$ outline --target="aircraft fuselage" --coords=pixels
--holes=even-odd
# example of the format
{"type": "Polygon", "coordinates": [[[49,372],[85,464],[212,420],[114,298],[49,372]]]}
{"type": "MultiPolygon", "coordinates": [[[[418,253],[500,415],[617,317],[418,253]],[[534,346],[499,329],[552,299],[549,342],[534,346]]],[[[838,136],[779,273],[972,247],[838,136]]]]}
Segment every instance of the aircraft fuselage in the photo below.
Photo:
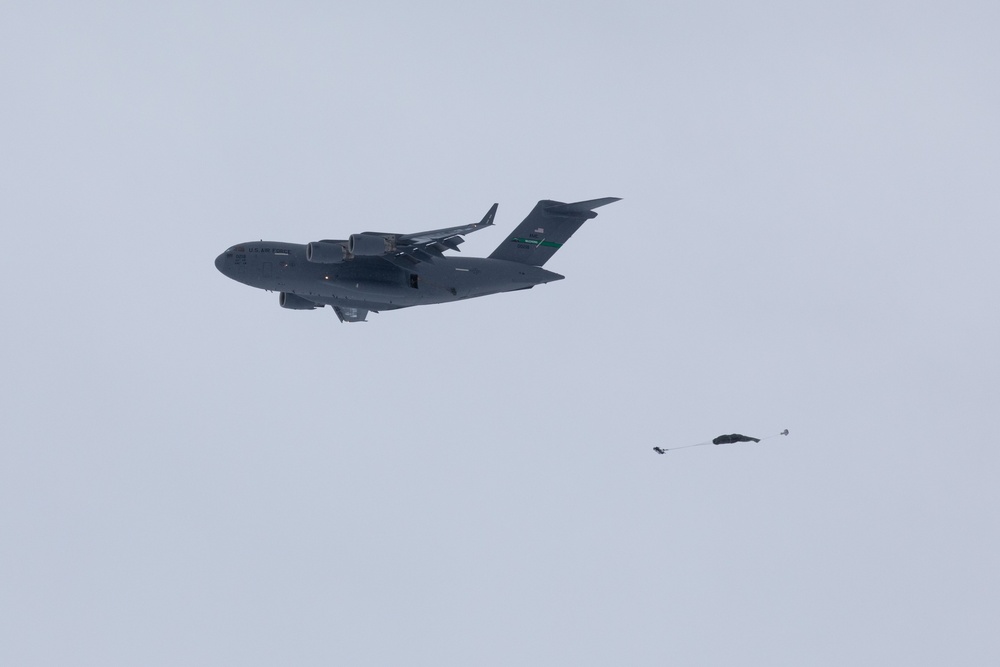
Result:
{"type": "Polygon", "coordinates": [[[236,281],[261,289],[295,295],[313,302],[334,306],[362,308],[374,311],[389,310],[418,305],[441,303],[527,288],[561,279],[562,275],[528,264],[498,259],[455,256],[442,256],[412,265],[408,262],[388,255],[355,257],[338,263],[325,264],[307,261],[306,245],[259,241],[232,246],[217,257],[215,264],[219,271],[236,281]]]}

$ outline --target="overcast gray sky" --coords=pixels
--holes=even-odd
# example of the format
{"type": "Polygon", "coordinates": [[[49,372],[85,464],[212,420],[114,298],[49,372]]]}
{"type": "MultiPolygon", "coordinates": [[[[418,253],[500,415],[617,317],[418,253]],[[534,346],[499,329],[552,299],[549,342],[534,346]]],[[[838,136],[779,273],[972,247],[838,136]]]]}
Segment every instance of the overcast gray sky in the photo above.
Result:
{"type": "Polygon", "coordinates": [[[998,385],[1000,194],[1000,6],[993,2],[778,2],[250,3],[6,2],[0,8],[0,217],[4,241],[0,475],[0,663],[14,665],[406,664],[983,665],[1000,662],[998,385]],[[618,196],[546,265],[568,279],[520,293],[370,316],[367,325],[341,325],[331,311],[285,312],[273,295],[234,283],[215,271],[213,258],[232,243],[258,239],[304,242],[372,229],[406,232],[475,222],[498,201],[497,227],[469,237],[463,252],[486,256],[540,199],[574,200],[618,196]],[[760,444],[696,448],[657,457],[650,447],[692,444],[729,431],[766,435],[787,427],[792,435],[760,444]]]}

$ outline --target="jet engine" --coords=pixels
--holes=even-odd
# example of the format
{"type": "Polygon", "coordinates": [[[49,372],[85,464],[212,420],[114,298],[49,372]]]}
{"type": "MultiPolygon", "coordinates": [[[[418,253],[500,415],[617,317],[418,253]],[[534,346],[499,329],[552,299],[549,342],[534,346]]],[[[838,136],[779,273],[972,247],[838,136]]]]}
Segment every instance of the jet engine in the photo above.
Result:
{"type": "Polygon", "coordinates": [[[378,256],[395,250],[395,237],[376,234],[354,234],[349,237],[348,247],[348,251],[351,255],[362,256],[378,256]]]}
{"type": "Polygon", "coordinates": [[[306,255],[307,261],[315,263],[330,264],[340,263],[344,261],[348,258],[348,251],[343,242],[318,241],[307,244],[306,251],[306,255]]]}
{"type": "Polygon", "coordinates": [[[308,310],[322,307],[321,305],[309,300],[291,293],[279,292],[279,305],[284,308],[299,310],[308,310]]]}

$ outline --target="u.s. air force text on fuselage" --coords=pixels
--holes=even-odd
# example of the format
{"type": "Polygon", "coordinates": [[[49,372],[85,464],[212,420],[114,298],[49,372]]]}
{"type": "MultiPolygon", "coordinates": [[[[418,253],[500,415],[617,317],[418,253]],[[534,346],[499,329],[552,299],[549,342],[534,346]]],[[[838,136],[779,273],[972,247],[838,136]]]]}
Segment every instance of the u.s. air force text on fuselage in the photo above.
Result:
{"type": "Polygon", "coordinates": [[[498,205],[494,204],[480,223],[410,234],[374,232],[355,233],[345,240],[325,240],[304,244],[259,241],[233,245],[215,259],[216,268],[232,279],[260,289],[279,292],[279,304],[286,309],[309,310],[330,305],[342,321],[364,321],[370,312],[452,301],[522,289],[564,278],[559,274],[540,268],[586,220],[596,217],[594,209],[619,200],[612,197],[573,203],[543,200],[488,258],[445,256],[447,250],[458,250],[464,235],[493,225],[498,205]]]}

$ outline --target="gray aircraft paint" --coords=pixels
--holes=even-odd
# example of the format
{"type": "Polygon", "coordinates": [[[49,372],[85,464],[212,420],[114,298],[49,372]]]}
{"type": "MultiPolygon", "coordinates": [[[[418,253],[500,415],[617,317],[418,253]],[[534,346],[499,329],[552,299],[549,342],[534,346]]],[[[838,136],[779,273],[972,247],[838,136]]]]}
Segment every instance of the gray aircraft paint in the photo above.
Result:
{"type": "Polygon", "coordinates": [[[541,267],[585,221],[598,215],[592,209],[614,202],[616,197],[567,204],[549,200],[540,201],[520,225],[486,258],[443,255],[446,250],[456,250],[464,235],[493,225],[496,203],[478,224],[404,235],[364,232],[364,241],[381,236],[388,250],[378,255],[350,256],[348,241],[324,241],[320,243],[342,246],[346,259],[328,263],[308,260],[306,244],[261,241],[236,244],[216,257],[215,266],[226,276],[252,287],[280,293],[279,304],[285,308],[303,310],[332,306],[341,321],[363,321],[368,313],[414,306],[450,302],[497,293],[526,289],[565,277],[541,267]]]}

